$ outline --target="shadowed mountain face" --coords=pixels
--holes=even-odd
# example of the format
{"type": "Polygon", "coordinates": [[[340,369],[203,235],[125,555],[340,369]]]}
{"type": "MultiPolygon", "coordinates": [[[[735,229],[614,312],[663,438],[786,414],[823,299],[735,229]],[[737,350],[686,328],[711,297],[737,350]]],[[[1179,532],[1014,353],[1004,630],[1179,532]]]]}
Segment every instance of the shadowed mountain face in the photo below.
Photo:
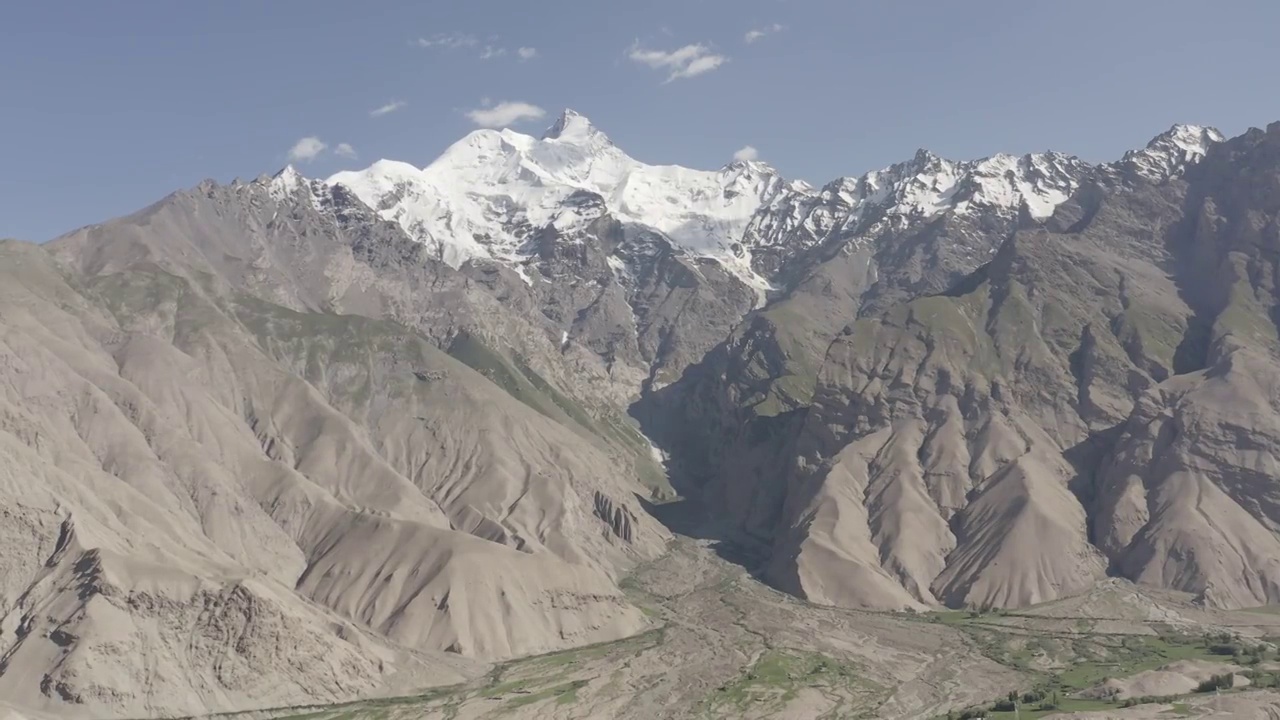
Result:
{"type": "Polygon", "coordinates": [[[138,212],[40,245],[0,244],[0,694],[34,710],[117,716],[173,714],[325,701],[468,679],[487,662],[627,636],[650,624],[617,585],[632,568],[662,556],[671,532],[647,513],[641,498],[670,496],[664,457],[697,531],[722,536],[770,584],[822,604],[880,609],[1026,605],[1086,592],[1108,574],[1193,593],[1208,606],[1243,607],[1280,601],[1279,386],[1276,276],[1280,253],[1280,124],[1224,142],[1212,129],[1176,127],[1114,164],[1091,165],[1056,152],[955,163],[922,151],[909,161],[817,189],[750,162],[710,172],[644,165],[626,156],[584,118],[568,112],[543,138],[485,131],[467,137],[425,170],[388,162],[320,182],[288,170],[247,183],[204,183],[138,212]]]}
{"type": "Polygon", "coordinates": [[[1081,592],[1107,573],[1199,594],[1206,603],[1237,608],[1279,601],[1276,533],[1277,462],[1275,272],[1280,250],[1280,124],[1224,143],[1179,178],[1149,178],[1122,163],[1089,179],[1047,219],[1017,217],[1006,226],[978,228],[947,215],[894,236],[843,246],[780,301],[754,315],[680,382],[640,404],[656,428],[681,410],[690,416],[678,446],[696,491],[729,532],[758,547],[767,579],[783,588],[822,603],[889,608],[932,606],[1021,606],[1081,592]],[[970,237],[995,251],[967,274],[945,275],[966,263],[943,259],[927,272],[902,272],[904,252],[930,258],[938,244],[954,247],[970,237]]]}

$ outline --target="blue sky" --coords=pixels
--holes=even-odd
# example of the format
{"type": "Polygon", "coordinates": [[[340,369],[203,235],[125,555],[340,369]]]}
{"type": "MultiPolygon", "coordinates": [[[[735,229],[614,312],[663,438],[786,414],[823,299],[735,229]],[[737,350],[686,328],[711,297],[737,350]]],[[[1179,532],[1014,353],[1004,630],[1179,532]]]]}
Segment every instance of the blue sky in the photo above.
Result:
{"type": "Polygon", "coordinates": [[[41,241],[82,225],[125,214],[208,177],[223,181],[277,170],[303,138],[317,138],[326,148],[296,164],[304,174],[320,177],[387,157],[424,165],[481,121],[501,121],[500,103],[526,103],[547,113],[514,126],[536,135],[566,106],[582,112],[631,155],[643,161],[716,168],[746,145],[787,175],[816,183],[897,162],[921,146],[955,159],[1053,148],[1092,160],[1111,159],[1178,121],[1214,125],[1230,135],[1280,118],[1275,76],[1280,66],[1280,2],[1266,1],[1078,0],[1074,2],[782,0],[579,0],[430,2],[325,0],[94,1],[5,3],[0,12],[0,235],[41,241]]]}

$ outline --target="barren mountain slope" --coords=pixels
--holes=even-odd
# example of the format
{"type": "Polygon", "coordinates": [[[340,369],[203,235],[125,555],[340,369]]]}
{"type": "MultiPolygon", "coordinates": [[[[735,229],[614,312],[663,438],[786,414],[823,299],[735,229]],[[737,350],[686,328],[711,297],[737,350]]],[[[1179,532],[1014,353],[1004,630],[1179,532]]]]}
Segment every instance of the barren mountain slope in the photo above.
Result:
{"type": "MultiPolygon", "coordinates": [[[[672,392],[671,406],[689,403],[707,416],[694,424],[713,430],[691,467],[703,475],[706,506],[726,509],[730,528],[766,547],[768,577],[782,587],[821,602],[875,607],[1025,605],[1083,591],[1109,569],[1135,579],[1204,595],[1208,601],[1236,607],[1276,601],[1274,509],[1276,331],[1272,316],[1280,204],[1280,124],[1209,150],[1208,161],[1175,178],[1155,172],[1136,154],[1088,181],[1045,220],[1024,213],[990,262],[938,293],[883,307],[861,295],[860,275],[839,268],[872,266],[853,246],[817,268],[811,279],[830,278],[819,291],[797,292],[746,321],[740,331],[672,392]],[[819,355],[823,327],[843,314],[853,320],[819,355]]],[[[933,225],[936,238],[945,237],[956,218],[943,215],[933,225]]]]}
{"type": "Polygon", "coordinates": [[[456,680],[471,666],[438,651],[492,659],[623,636],[644,626],[643,616],[620,597],[611,577],[662,548],[664,533],[634,503],[639,484],[620,473],[608,452],[444,354],[402,325],[356,317],[298,312],[229,290],[214,276],[203,287],[144,260],[90,277],[65,273],[42,248],[7,242],[0,265],[3,413],[5,539],[0,606],[0,689],[36,708],[104,714],[166,714],[372,693],[397,677],[419,684],[456,680]]]}
{"type": "MultiPolygon", "coordinates": [[[[95,277],[150,264],[221,294],[239,292],[297,311],[346,314],[393,320],[416,330],[439,347],[447,348],[460,336],[470,336],[520,362],[538,377],[578,401],[581,410],[615,434],[627,435],[630,444],[644,444],[626,424],[618,409],[645,378],[645,368],[608,366],[584,343],[564,342],[565,326],[540,311],[539,299],[511,268],[493,266],[457,271],[431,257],[425,246],[408,238],[397,226],[381,219],[343,187],[307,181],[288,168],[274,177],[222,185],[210,182],[174,194],[137,213],[83,229],[49,243],[49,249],[78,272],[95,277]]],[[[647,444],[643,452],[619,461],[644,464],[650,460],[647,444]]]]}
{"type": "Polygon", "coordinates": [[[1192,177],[1186,201],[1185,228],[1172,239],[1179,289],[1192,310],[1176,348],[1169,327],[1143,318],[1136,340],[1161,349],[1173,371],[1180,373],[1142,395],[1096,475],[1098,499],[1095,536],[1120,572],[1137,580],[1197,593],[1206,604],[1223,607],[1245,607],[1280,602],[1280,483],[1280,342],[1276,341],[1280,296],[1276,281],[1280,248],[1280,122],[1264,130],[1252,130],[1212,153],[1192,177]]]}

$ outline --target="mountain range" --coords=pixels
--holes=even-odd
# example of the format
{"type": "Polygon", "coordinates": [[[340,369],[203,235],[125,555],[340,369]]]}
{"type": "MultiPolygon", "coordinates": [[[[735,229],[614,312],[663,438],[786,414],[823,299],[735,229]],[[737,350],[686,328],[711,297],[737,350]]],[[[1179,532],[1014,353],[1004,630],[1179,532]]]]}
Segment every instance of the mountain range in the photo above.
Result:
{"type": "Polygon", "coordinates": [[[316,180],[288,167],[269,177],[183,189],[140,211],[39,244],[0,243],[0,696],[37,711],[102,716],[181,715],[328,701],[465,680],[485,673],[486,663],[630,636],[654,625],[619,586],[631,571],[661,561],[674,532],[716,536],[768,584],[819,605],[891,611],[1023,607],[1085,593],[1110,577],[1192,594],[1205,607],[1238,608],[1280,603],[1280,374],[1276,277],[1280,255],[1280,123],[1227,140],[1213,128],[1176,126],[1114,162],[1092,163],[1054,152],[955,162],[922,150],[903,163],[814,187],[752,160],[708,172],[632,159],[584,117],[567,109],[541,137],[485,129],[469,134],[424,168],[390,160],[316,180]],[[659,522],[678,507],[693,525],[659,522]]]}

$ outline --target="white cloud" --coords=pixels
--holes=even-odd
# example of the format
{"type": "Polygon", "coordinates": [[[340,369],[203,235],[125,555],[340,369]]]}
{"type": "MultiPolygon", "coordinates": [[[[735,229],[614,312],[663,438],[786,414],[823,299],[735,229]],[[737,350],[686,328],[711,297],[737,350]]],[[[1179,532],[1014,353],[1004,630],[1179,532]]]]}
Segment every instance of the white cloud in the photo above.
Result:
{"type": "Polygon", "coordinates": [[[393,100],[369,112],[371,117],[378,117],[395,112],[405,107],[408,103],[398,100],[393,100]]]}
{"type": "Polygon", "coordinates": [[[546,114],[544,110],[538,106],[523,102],[501,102],[491,107],[472,110],[466,113],[467,117],[478,126],[485,127],[505,127],[521,121],[541,118],[546,114]]]}
{"type": "Polygon", "coordinates": [[[733,158],[736,161],[753,161],[758,159],[759,154],[756,148],[750,145],[746,145],[734,153],[733,158]]]}
{"type": "Polygon", "coordinates": [[[456,32],[445,34],[436,34],[429,38],[419,37],[415,43],[420,47],[428,48],[437,47],[450,50],[467,47],[474,47],[479,42],[475,36],[456,32]]]}
{"type": "Polygon", "coordinates": [[[712,71],[728,61],[728,57],[713,53],[709,47],[700,43],[687,45],[672,51],[648,50],[641,47],[637,41],[628,51],[628,57],[633,61],[657,69],[667,70],[669,74],[665,82],[669,82],[683,78],[689,78],[712,71]]]}
{"type": "Polygon", "coordinates": [[[497,35],[488,35],[482,42],[480,37],[470,34],[455,32],[438,34],[427,37],[420,37],[411,43],[423,48],[434,48],[450,51],[464,49],[472,50],[478,59],[485,60],[495,59],[513,55],[523,61],[532,59],[537,56],[537,49],[532,47],[520,47],[513,51],[499,44],[501,37],[497,35]]]}
{"type": "Polygon", "coordinates": [[[753,43],[761,39],[770,34],[776,33],[785,29],[783,25],[776,23],[748,31],[744,36],[744,41],[749,44],[753,43]]]}
{"type": "Polygon", "coordinates": [[[717,68],[727,60],[725,56],[711,55],[697,58],[691,62],[681,70],[675,72],[669,77],[669,81],[674,79],[692,77],[711,71],[717,68]]]}
{"type": "Polygon", "coordinates": [[[300,139],[291,147],[287,154],[289,162],[308,162],[318,159],[327,152],[345,158],[356,158],[357,154],[353,146],[348,143],[339,143],[331,149],[329,145],[316,136],[309,136],[300,139]]]}
{"type": "Polygon", "coordinates": [[[301,139],[289,150],[288,157],[290,161],[296,161],[307,162],[316,158],[327,149],[328,145],[315,136],[309,136],[301,139]]]}

